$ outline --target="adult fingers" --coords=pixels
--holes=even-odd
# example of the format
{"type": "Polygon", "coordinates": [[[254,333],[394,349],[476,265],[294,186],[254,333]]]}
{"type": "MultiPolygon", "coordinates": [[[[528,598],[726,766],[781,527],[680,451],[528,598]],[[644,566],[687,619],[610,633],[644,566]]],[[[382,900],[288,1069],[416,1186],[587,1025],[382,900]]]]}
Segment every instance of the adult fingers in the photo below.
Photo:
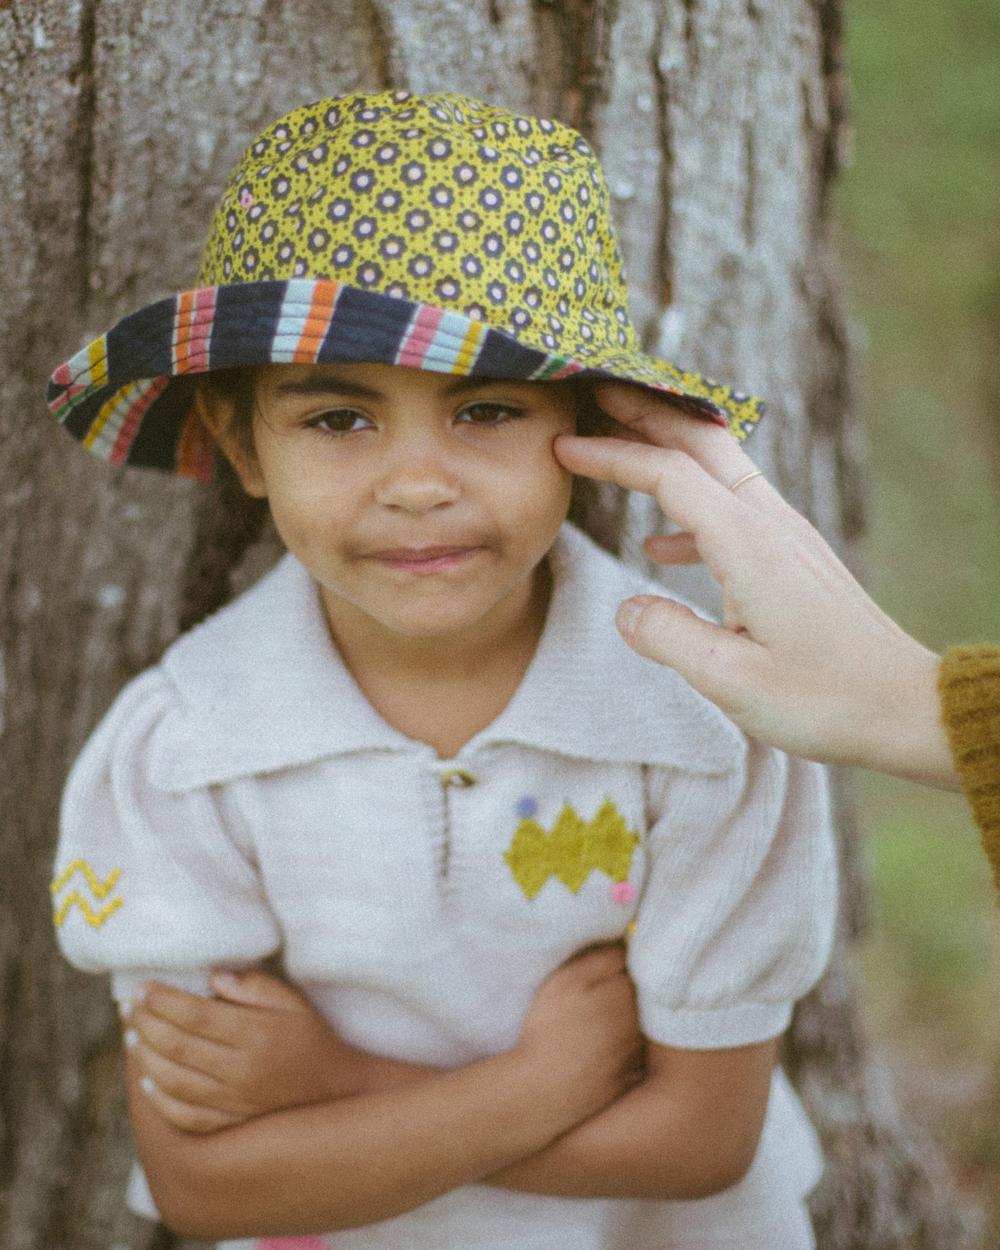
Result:
{"type": "Polygon", "coordinates": [[[685,532],[666,535],[651,535],[645,539],[643,545],[646,555],[656,563],[664,565],[688,565],[702,562],[702,557],[698,549],[695,535],[685,532]]]}
{"type": "Polygon", "coordinates": [[[713,515],[706,502],[714,500],[717,508],[732,512],[735,496],[729,493],[686,453],[613,438],[580,436],[564,434],[554,440],[554,451],[561,463],[573,472],[652,495],[671,518],[687,530],[697,531],[697,523],[713,515]]]}
{"type": "Polygon", "coordinates": [[[725,712],[735,712],[742,693],[743,679],[748,676],[761,648],[745,635],[705,620],[683,605],[659,596],[643,595],[624,601],[616,615],[616,623],[625,640],[637,653],[674,669],[697,690],[717,704],[725,712]]]}
{"type": "Polygon", "coordinates": [[[652,495],[666,514],[684,530],[695,533],[700,540],[714,533],[742,533],[753,520],[754,513],[781,519],[786,524],[799,517],[795,511],[755,468],[727,433],[723,436],[739,455],[727,469],[719,461],[712,472],[688,452],[668,447],[655,447],[621,439],[562,434],[553,441],[556,457],[570,471],[652,495]],[[727,488],[737,484],[736,491],[727,488]]]}
{"type": "Polygon", "coordinates": [[[692,445],[691,438],[698,441],[704,431],[727,435],[725,421],[706,416],[702,419],[679,407],[668,394],[638,384],[619,381],[602,381],[594,384],[593,395],[600,408],[615,421],[651,440],[668,439],[670,445],[686,449],[692,445]]]}
{"type": "Polygon", "coordinates": [[[695,459],[718,480],[725,483],[754,468],[752,462],[725,426],[708,419],[701,419],[681,410],[665,396],[645,388],[619,383],[601,383],[595,390],[595,397],[604,411],[634,436],[638,435],[654,445],[684,452],[695,459]]]}

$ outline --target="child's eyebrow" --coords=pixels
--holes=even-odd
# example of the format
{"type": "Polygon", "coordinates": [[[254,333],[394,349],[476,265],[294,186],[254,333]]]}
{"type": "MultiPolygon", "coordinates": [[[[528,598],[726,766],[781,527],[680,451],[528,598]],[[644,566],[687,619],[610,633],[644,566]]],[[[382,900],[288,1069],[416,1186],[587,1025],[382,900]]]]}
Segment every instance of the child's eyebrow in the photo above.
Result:
{"type": "Polygon", "coordinates": [[[381,398],[381,393],[373,388],[332,375],[315,375],[298,380],[291,380],[279,383],[276,388],[278,395],[312,395],[333,394],[363,398],[381,398]]]}
{"type": "MultiPolygon", "coordinates": [[[[313,375],[299,380],[289,380],[278,384],[276,388],[278,394],[304,396],[332,394],[358,398],[381,399],[385,396],[375,388],[334,375],[313,375]]],[[[457,378],[441,390],[446,397],[467,390],[481,389],[503,379],[464,376],[457,378]]]]}

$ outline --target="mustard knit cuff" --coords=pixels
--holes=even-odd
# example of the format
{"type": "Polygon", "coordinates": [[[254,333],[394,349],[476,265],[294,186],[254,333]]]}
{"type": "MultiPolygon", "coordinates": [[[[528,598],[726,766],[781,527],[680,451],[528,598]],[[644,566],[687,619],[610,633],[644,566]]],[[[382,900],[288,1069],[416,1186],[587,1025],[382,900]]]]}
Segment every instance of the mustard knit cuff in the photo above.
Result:
{"type": "Polygon", "coordinates": [[[982,835],[983,844],[1000,890],[1000,646],[984,645],[951,648],[943,657],[938,680],[942,718],[953,758],[962,786],[982,835]]]}

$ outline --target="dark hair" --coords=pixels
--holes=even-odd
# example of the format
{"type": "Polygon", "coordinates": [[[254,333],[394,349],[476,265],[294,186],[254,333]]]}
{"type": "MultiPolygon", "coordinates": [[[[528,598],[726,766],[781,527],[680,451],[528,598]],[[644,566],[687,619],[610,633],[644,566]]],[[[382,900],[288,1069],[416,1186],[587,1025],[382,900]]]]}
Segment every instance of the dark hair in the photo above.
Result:
{"type": "MultiPolygon", "coordinates": [[[[627,499],[627,492],[617,485],[578,476],[573,479],[568,519],[602,547],[615,555],[620,554],[625,532],[627,499]]],[[[613,424],[597,403],[593,393],[593,383],[587,380],[571,379],[562,384],[573,388],[576,406],[576,432],[583,436],[591,436],[609,432],[613,424]]]]}
{"type": "MultiPolygon", "coordinates": [[[[216,477],[198,520],[188,574],[182,593],[182,628],[188,628],[231,598],[230,574],[259,535],[267,513],[266,501],[247,497],[226,457],[218,454],[216,477]]],[[[573,482],[568,518],[608,551],[619,553],[625,521],[626,493],[617,487],[578,476],[573,482]]],[[[207,372],[196,383],[230,406],[230,432],[242,448],[252,456],[256,367],[248,366],[207,372]]],[[[571,379],[551,385],[567,386],[573,391],[577,414],[577,431],[585,436],[603,431],[608,420],[595,402],[590,382],[571,379]]]]}
{"type": "MultiPolygon", "coordinates": [[[[268,516],[267,501],[247,495],[230,463],[220,452],[216,456],[215,478],[201,499],[181,594],[179,625],[185,631],[228,602],[233,593],[231,577],[248,549],[260,535],[268,516]]],[[[255,371],[250,367],[205,373],[196,383],[232,404],[232,429],[247,440],[247,450],[252,451],[252,426],[255,371]]]]}
{"type": "Polygon", "coordinates": [[[256,366],[242,366],[208,371],[198,380],[198,385],[231,407],[229,433],[234,435],[245,452],[253,454],[253,423],[257,370],[256,366]]]}

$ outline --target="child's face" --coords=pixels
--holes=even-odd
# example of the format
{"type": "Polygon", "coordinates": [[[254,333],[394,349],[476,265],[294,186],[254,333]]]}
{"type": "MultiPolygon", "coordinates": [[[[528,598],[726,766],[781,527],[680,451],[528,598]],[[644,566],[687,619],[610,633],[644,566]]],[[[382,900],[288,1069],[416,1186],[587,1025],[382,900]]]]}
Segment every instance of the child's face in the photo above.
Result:
{"type": "Polygon", "coordinates": [[[555,435],[574,430],[576,405],[570,388],[560,384],[479,380],[379,364],[354,364],[313,366],[272,365],[259,370],[253,431],[255,453],[237,469],[249,493],[267,497],[281,538],[319,582],[334,629],[345,614],[409,637],[455,638],[492,622],[515,624],[530,608],[534,572],[550,547],[569,507],[571,477],[553,457],[555,435]]]}

